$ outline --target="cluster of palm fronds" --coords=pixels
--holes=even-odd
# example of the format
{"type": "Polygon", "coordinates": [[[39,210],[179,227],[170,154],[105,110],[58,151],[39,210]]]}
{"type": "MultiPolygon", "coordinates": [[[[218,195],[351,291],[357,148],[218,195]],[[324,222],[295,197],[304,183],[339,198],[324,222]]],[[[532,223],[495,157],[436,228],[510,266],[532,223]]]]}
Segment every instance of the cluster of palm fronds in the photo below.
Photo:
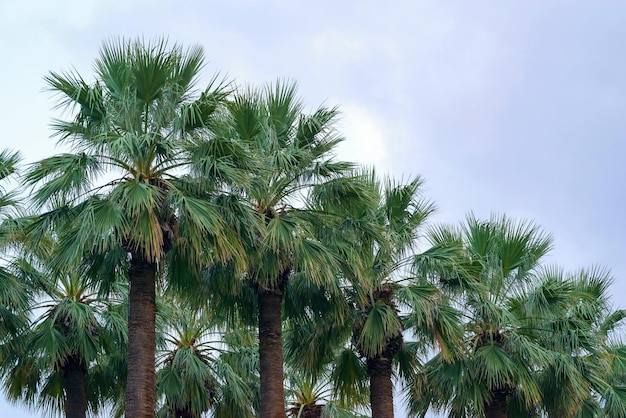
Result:
{"type": "MultiPolygon", "coordinates": [[[[199,47],[185,50],[164,40],[149,42],[116,40],[105,43],[95,64],[95,79],[89,82],[76,73],[51,73],[45,80],[71,118],[53,122],[60,145],[68,151],[28,165],[21,177],[27,196],[2,190],[0,208],[4,210],[0,238],[6,261],[0,271],[0,366],[6,395],[31,407],[75,417],[94,415],[191,418],[196,417],[394,417],[394,394],[401,394],[412,417],[435,411],[454,417],[613,417],[626,416],[626,350],[617,333],[626,312],[612,309],[608,294],[611,276],[599,267],[570,275],[543,263],[552,241],[537,225],[501,216],[482,221],[470,215],[461,226],[424,226],[435,206],[421,195],[422,179],[405,182],[380,178],[374,170],[335,160],[336,145],[343,140],[334,127],[338,109],[322,107],[306,113],[293,83],[279,81],[263,89],[245,88],[214,78],[205,88],[195,91],[204,56],[199,47]]],[[[20,159],[7,151],[0,156],[0,177],[14,175],[20,159]]]]}

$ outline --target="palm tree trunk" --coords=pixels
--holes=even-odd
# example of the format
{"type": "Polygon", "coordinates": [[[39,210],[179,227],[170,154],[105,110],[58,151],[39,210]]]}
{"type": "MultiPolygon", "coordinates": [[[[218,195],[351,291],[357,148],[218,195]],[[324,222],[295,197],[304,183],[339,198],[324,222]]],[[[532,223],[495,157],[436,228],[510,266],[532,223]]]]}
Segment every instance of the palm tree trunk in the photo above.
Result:
{"type": "Polygon", "coordinates": [[[507,418],[508,416],[506,409],[501,409],[491,406],[486,406],[485,409],[485,417],[488,418],[507,418]]]}
{"type": "Polygon", "coordinates": [[[490,403],[484,406],[486,418],[508,418],[507,403],[507,391],[501,390],[503,391],[498,391],[492,392],[492,398],[490,403]]]}
{"type": "Polygon", "coordinates": [[[127,362],[128,363],[125,418],[153,418],[155,413],[155,327],[156,305],[155,286],[156,264],[148,261],[141,255],[133,253],[129,273],[130,286],[129,303],[128,334],[129,336],[127,362]]]}
{"type": "Polygon", "coordinates": [[[190,408],[187,408],[183,409],[177,409],[175,412],[174,416],[177,418],[200,418],[199,414],[198,416],[197,416],[193,414],[190,410],[190,408]]]}
{"type": "Polygon", "coordinates": [[[392,372],[392,364],[391,359],[383,356],[378,356],[374,358],[367,359],[368,374],[370,378],[370,402],[372,414],[372,418],[394,418],[393,393],[393,388],[391,376],[392,372]]]}
{"type": "Polygon", "coordinates": [[[286,417],[284,398],[284,389],[282,335],[282,321],[281,312],[282,292],[261,291],[258,295],[259,314],[258,312],[259,328],[260,385],[260,403],[261,411],[260,418],[282,418],[286,417]]]}
{"type": "Polygon", "coordinates": [[[300,418],[320,418],[322,417],[322,413],[324,406],[322,405],[312,404],[314,405],[306,405],[303,410],[300,418]]]}
{"type": "Polygon", "coordinates": [[[86,379],[87,369],[83,362],[74,356],[70,356],[63,366],[63,374],[65,382],[65,414],[66,418],[85,418],[87,409],[86,386],[86,379]]]}

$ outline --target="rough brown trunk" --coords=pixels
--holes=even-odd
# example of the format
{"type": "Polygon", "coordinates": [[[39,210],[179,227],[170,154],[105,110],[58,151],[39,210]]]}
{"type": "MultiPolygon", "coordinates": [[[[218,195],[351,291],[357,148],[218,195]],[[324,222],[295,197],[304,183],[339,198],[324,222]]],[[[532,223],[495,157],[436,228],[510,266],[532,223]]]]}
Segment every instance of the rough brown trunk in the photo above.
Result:
{"type": "Polygon", "coordinates": [[[378,356],[367,360],[368,374],[370,378],[370,402],[372,414],[372,418],[394,418],[393,395],[393,388],[391,375],[392,373],[392,364],[391,359],[384,356],[378,356]]]}
{"type": "Polygon", "coordinates": [[[175,417],[178,418],[200,418],[199,416],[195,416],[189,409],[177,409],[175,413],[175,417]]]}
{"type": "Polygon", "coordinates": [[[282,329],[281,307],[282,299],[281,293],[267,292],[260,292],[258,296],[259,314],[259,346],[260,368],[260,382],[261,418],[285,418],[286,414],[284,401],[283,370],[282,329]]]}
{"type": "Polygon", "coordinates": [[[306,405],[303,409],[302,414],[300,418],[320,418],[322,417],[323,405],[306,405]]]}
{"type": "Polygon", "coordinates": [[[153,418],[155,413],[155,402],[154,398],[155,384],[155,319],[156,311],[155,286],[156,264],[147,261],[140,255],[133,253],[129,273],[130,286],[129,303],[128,333],[129,337],[127,361],[128,366],[127,377],[126,404],[125,418],[153,418]]]}
{"type": "Polygon", "coordinates": [[[87,409],[86,386],[86,379],[87,369],[84,363],[74,356],[70,356],[62,367],[65,384],[65,414],[66,418],[85,418],[87,409]]]}
{"type": "Polygon", "coordinates": [[[307,405],[295,406],[291,407],[288,414],[290,417],[301,418],[321,418],[324,407],[324,405],[312,404],[305,404],[307,405]]]}
{"type": "Polygon", "coordinates": [[[492,398],[490,403],[484,405],[485,411],[485,418],[508,418],[507,405],[507,395],[506,391],[497,391],[492,394],[492,398]]]}

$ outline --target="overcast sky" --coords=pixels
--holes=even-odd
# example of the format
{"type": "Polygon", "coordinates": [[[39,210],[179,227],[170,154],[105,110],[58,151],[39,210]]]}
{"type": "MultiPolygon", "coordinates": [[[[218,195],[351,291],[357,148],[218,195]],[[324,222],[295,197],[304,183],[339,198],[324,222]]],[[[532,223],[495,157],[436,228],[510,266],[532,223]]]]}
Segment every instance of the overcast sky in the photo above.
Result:
{"type": "MultiPolygon", "coordinates": [[[[339,105],[343,115],[340,127],[346,137],[339,157],[377,166],[378,171],[407,179],[418,174],[426,179],[426,194],[440,208],[432,221],[457,223],[470,211],[483,218],[495,212],[534,220],[555,237],[555,247],[548,261],[572,270],[597,264],[610,268],[614,274],[613,296],[616,306],[626,307],[626,252],[623,241],[626,228],[625,161],[626,109],[626,2],[622,1],[370,1],[249,1],[67,0],[59,1],[0,1],[0,118],[3,130],[1,148],[19,149],[29,163],[56,152],[48,130],[54,101],[44,90],[43,76],[49,71],[76,69],[88,78],[102,42],[105,38],[167,35],[172,41],[203,46],[209,62],[204,71],[206,81],[217,71],[244,83],[263,84],[283,77],[296,80],[307,106],[339,105]]],[[[35,417],[1,403],[0,416],[35,417]]]]}

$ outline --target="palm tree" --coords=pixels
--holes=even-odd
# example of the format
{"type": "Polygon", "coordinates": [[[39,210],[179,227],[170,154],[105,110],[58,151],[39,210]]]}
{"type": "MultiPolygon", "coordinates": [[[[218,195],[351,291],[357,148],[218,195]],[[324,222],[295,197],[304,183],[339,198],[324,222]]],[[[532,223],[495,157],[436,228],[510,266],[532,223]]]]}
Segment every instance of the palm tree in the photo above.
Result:
{"type": "Polygon", "coordinates": [[[369,410],[369,389],[366,363],[353,350],[345,346],[351,335],[351,327],[342,325],[351,318],[345,312],[348,308],[345,298],[340,294],[332,296],[307,285],[305,281],[294,282],[287,289],[285,297],[285,310],[288,317],[284,325],[284,345],[286,370],[288,415],[295,417],[361,417],[360,413],[369,410]]]}
{"type": "Polygon", "coordinates": [[[552,267],[541,270],[538,285],[529,292],[518,297],[512,310],[515,314],[533,318],[532,328],[534,336],[542,346],[550,350],[553,354],[546,366],[539,371],[539,383],[542,390],[542,407],[550,417],[626,416],[626,393],[623,386],[626,361],[623,343],[615,339],[617,328],[625,321],[626,311],[622,309],[612,310],[609,295],[609,289],[612,279],[608,270],[599,268],[584,269],[573,274],[565,274],[562,269],[552,267]]]}
{"type": "MultiPolygon", "coordinates": [[[[603,415],[609,417],[626,415],[626,344],[622,341],[608,342],[605,350],[598,355],[585,358],[592,364],[598,365],[595,371],[601,379],[593,388],[590,396],[585,401],[584,407],[579,410],[575,417],[584,418],[603,415]]],[[[612,318],[608,317],[606,322],[611,322],[612,318]]]]}
{"type": "Polygon", "coordinates": [[[471,214],[461,228],[445,226],[433,228],[429,237],[432,244],[451,247],[460,242],[465,252],[458,260],[454,269],[438,272],[433,277],[464,314],[465,334],[464,341],[453,358],[438,353],[425,364],[419,376],[413,383],[413,392],[410,400],[412,413],[423,417],[430,408],[439,411],[447,411],[450,417],[485,417],[534,416],[541,399],[541,391],[534,372],[545,365],[550,357],[549,351],[531,334],[532,316],[517,314],[511,309],[520,294],[536,285],[535,277],[542,259],[551,247],[551,238],[534,224],[526,221],[515,222],[506,217],[493,217],[487,221],[478,220],[471,214]]]}
{"type": "MultiPolygon", "coordinates": [[[[24,282],[20,281],[6,265],[1,265],[0,270],[0,340],[16,332],[26,324],[26,319],[23,313],[27,307],[29,298],[28,289],[24,282]]],[[[11,212],[18,207],[17,192],[13,191],[8,191],[0,185],[0,215],[2,219],[0,226],[0,250],[3,254],[8,250],[9,252],[16,243],[15,228],[11,212]]],[[[19,154],[5,150],[0,153],[0,181],[6,181],[16,173],[20,159],[19,154]]],[[[3,264],[11,264],[8,260],[2,258],[3,264]]]]}
{"type": "MultiPolygon", "coordinates": [[[[16,173],[20,159],[19,153],[7,150],[3,150],[0,154],[0,181],[5,181],[12,175],[16,173]]],[[[0,187],[0,213],[5,214],[6,210],[15,207],[17,203],[15,192],[5,190],[4,187],[0,187]]]]}
{"type": "MultiPolygon", "coordinates": [[[[336,340],[327,334],[329,326],[337,334],[347,331],[352,347],[364,361],[369,382],[370,404],[373,417],[393,417],[393,373],[394,363],[399,366],[400,375],[411,376],[417,366],[414,350],[417,345],[406,343],[404,335],[405,325],[423,338],[422,343],[428,345],[437,340],[445,346],[458,330],[454,325],[454,311],[441,309],[445,304],[440,292],[430,284],[418,283],[409,276],[402,277],[412,259],[420,228],[433,209],[432,204],[421,197],[422,180],[418,177],[404,185],[389,179],[381,183],[372,171],[360,176],[373,197],[347,204],[320,193],[316,201],[322,210],[335,214],[339,223],[330,234],[326,234],[325,241],[334,246],[343,260],[341,272],[345,286],[345,300],[349,311],[348,318],[337,323],[315,324],[310,333],[318,338],[313,347],[324,347],[336,340]]],[[[353,377],[360,375],[359,362],[354,360],[355,355],[344,350],[336,374],[336,389],[358,384],[353,377]],[[347,378],[348,384],[340,381],[347,378]]],[[[428,253],[432,260],[437,258],[438,249],[432,249],[428,253]]],[[[334,301],[327,310],[331,313],[341,302],[334,301]]],[[[316,353],[302,353],[303,358],[316,358],[316,353]]],[[[329,320],[329,315],[324,314],[322,322],[329,320]]],[[[293,350],[303,350],[295,344],[293,350]]]]}
{"type": "Polygon", "coordinates": [[[257,382],[258,357],[256,353],[256,338],[250,338],[244,330],[232,331],[220,336],[220,331],[207,313],[187,308],[177,309],[170,305],[168,318],[169,322],[164,333],[164,345],[158,356],[159,369],[157,373],[157,398],[164,400],[157,416],[180,418],[199,418],[210,409],[213,416],[225,418],[232,417],[250,418],[256,416],[254,410],[257,382]]]}
{"type": "MultiPolygon", "coordinates": [[[[237,142],[245,143],[252,158],[259,162],[259,168],[251,172],[249,183],[238,190],[241,197],[256,214],[256,232],[251,234],[246,250],[249,267],[243,279],[254,292],[253,299],[257,303],[261,389],[261,418],[285,417],[283,380],[282,311],[283,294],[291,280],[305,280],[319,287],[326,283],[332,291],[334,281],[333,254],[316,240],[311,231],[320,220],[302,204],[312,186],[337,177],[350,168],[350,164],[332,161],[333,148],[341,141],[332,125],[337,116],[336,109],[319,108],[309,115],[305,115],[294,84],[278,82],[262,91],[249,89],[236,95],[228,107],[228,132],[236,137],[237,142]]],[[[232,295],[246,293],[239,285],[223,283],[216,288],[230,290],[232,295]]],[[[215,282],[221,271],[226,280],[233,278],[228,268],[216,267],[211,270],[215,282]]]]}
{"type": "Polygon", "coordinates": [[[229,179],[244,180],[237,169],[237,145],[212,136],[211,127],[227,91],[222,84],[212,83],[197,96],[194,89],[204,60],[202,48],[195,47],[185,50],[179,45],[169,46],[165,39],[146,42],[119,39],[105,42],[95,63],[95,81],[90,84],[77,73],[51,73],[45,78],[51,90],[60,96],[60,107],[74,112],[74,120],[54,122],[61,145],[69,145],[73,152],[50,157],[32,165],[26,177],[28,184],[39,185],[33,197],[35,204],[49,208],[35,225],[35,233],[68,218],[60,237],[61,251],[56,263],[59,269],[88,253],[95,259],[91,267],[105,279],[113,276],[107,273],[126,266],[130,287],[128,327],[129,331],[126,418],[154,416],[155,304],[155,279],[159,275],[173,280],[197,275],[208,257],[244,260],[231,231],[226,226],[211,199],[213,192],[229,179]],[[193,171],[194,178],[185,175],[185,169],[193,171]]]}
{"type": "Polygon", "coordinates": [[[51,412],[63,412],[67,418],[85,418],[89,408],[95,414],[107,403],[114,402],[124,395],[115,376],[120,375],[120,369],[110,370],[106,360],[108,354],[114,356],[126,346],[126,323],[119,308],[113,305],[114,298],[99,298],[88,284],[88,278],[77,269],[69,269],[60,276],[46,268],[46,261],[41,259],[29,262],[25,257],[13,263],[20,271],[20,276],[30,278],[29,283],[37,283],[33,293],[38,295],[30,307],[31,323],[12,338],[5,341],[2,347],[2,371],[6,379],[5,388],[9,398],[23,402],[30,407],[51,412]]]}
{"type": "MultiPolygon", "coordinates": [[[[359,413],[367,409],[369,391],[367,385],[361,385],[362,379],[354,379],[350,384],[346,384],[348,379],[341,380],[341,385],[336,384],[339,380],[336,375],[336,370],[348,370],[340,364],[345,358],[345,354],[351,354],[339,351],[333,363],[329,363],[320,373],[314,374],[308,373],[304,368],[287,368],[287,391],[288,415],[297,418],[313,418],[332,417],[359,418],[365,416],[359,413]]],[[[365,367],[358,367],[365,374],[365,367]]]]}
{"type": "Polygon", "coordinates": [[[346,300],[340,297],[330,298],[322,292],[305,286],[301,287],[294,283],[286,293],[285,307],[289,318],[285,322],[284,338],[285,362],[287,366],[288,400],[290,404],[289,413],[293,415],[304,413],[314,414],[323,413],[327,415],[329,410],[339,413],[354,413],[367,410],[369,406],[369,388],[366,364],[351,347],[345,347],[352,333],[349,313],[344,312],[347,308],[346,300]]]}

